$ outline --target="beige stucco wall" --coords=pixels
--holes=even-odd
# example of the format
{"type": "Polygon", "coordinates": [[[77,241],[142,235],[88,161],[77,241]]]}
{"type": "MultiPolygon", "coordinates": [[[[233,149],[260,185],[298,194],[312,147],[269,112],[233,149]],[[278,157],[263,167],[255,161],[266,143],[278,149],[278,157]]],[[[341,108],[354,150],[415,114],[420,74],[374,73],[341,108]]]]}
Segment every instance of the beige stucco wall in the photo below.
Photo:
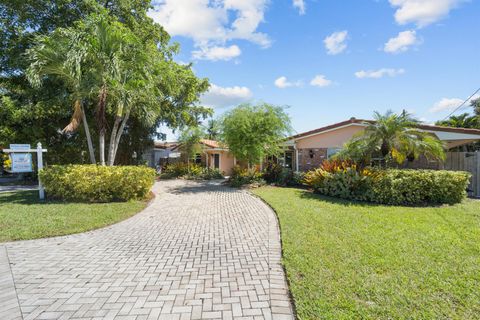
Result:
{"type": "Polygon", "coordinates": [[[300,149],[325,148],[338,148],[342,147],[344,143],[348,141],[352,136],[358,132],[363,130],[365,128],[361,126],[352,125],[347,127],[341,128],[327,132],[322,133],[298,140],[297,141],[297,148],[300,149]]]}
{"type": "Polygon", "coordinates": [[[228,151],[222,150],[207,150],[207,154],[209,155],[208,161],[208,165],[210,168],[214,168],[214,157],[213,155],[217,153],[220,154],[220,171],[224,173],[223,174],[229,176],[232,172],[232,167],[233,169],[235,163],[233,155],[228,151]]]}

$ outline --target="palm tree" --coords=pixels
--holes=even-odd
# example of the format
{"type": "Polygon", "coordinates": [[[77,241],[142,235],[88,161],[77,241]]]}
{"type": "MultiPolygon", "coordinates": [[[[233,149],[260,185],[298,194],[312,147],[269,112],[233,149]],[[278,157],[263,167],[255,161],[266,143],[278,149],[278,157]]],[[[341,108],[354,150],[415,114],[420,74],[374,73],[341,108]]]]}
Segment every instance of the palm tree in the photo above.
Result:
{"type": "Polygon", "coordinates": [[[34,87],[41,87],[44,76],[53,76],[62,80],[67,86],[71,92],[71,98],[73,102],[73,113],[70,123],[61,131],[65,133],[75,132],[83,121],[90,158],[92,164],[96,163],[92,140],[83,104],[94,85],[91,80],[86,74],[82,64],[82,62],[86,55],[85,48],[81,48],[80,34],[72,30],[66,29],[58,29],[49,36],[40,36],[35,46],[27,50],[27,56],[31,62],[26,74],[29,81],[34,87]]]}
{"type": "MultiPolygon", "coordinates": [[[[477,120],[476,116],[473,116],[468,113],[464,113],[457,116],[453,115],[448,118],[447,120],[439,121],[436,124],[438,125],[451,127],[464,128],[476,128],[477,124],[477,120]]],[[[480,107],[479,110],[480,112],[480,107]]]]}
{"type": "MultiPolygon", "coordinates": [[[[114,122],[110,138],[108,154],[108,164],[113,166],[120,139],[128,121],[133,103],[138,103],[140,97],[147,97],[143,102],[151,100],[148,93],[152,85],[145,79],[145,75],[150,68],[146,57],[149,53],[137,54],[140,50],[132,50],[136,40],[132,33],[118,22],[110,21],[104,16],[92,16],[74,28],[59,29],[50,36],[38,38],[38,43],[33,49],[29,50],[31,65],[28,70],[28,75],[31,83],[38,86],[45,75],[56,76],[68,84],[74,101],[73,115],[70,124],[64,128],[64,132],[71,132],[77,129],[82,121],[85,125],[91,160],[95,164],[95,157],[82,102],[88,98],[95,101],[95,120],[98,131],[99,164],[106,165],[105,144],[107,129],[107,107],[114,115],[114,122]]],[[[143,118],[153,118],[149,115],[143,118]]]]}
{"type": "Polygon", "coordinates": [[[337,156],[341,158],[349,158],[367,165],[373,157],[378,157],[384,161],[387,167],[392,160],[400,164],[404,162],[407,158],[410,160],[416,159],[421,155],[431,158],[441,160],[445,160],[445,153],[442,142],[433,135],[416,128],[420,122],[404,111],[399,115],[389,111],[382,115],[378,112],[374,113],[374,121],[367,123],[365,130],[355,136],[345,144],[344,148],[337,156]]]}
{"type": "Polygon", "coordinates": [[[220,131],[220,125],[217,120],[213,119],[209,119],[205,127],[207,136],[207,138],[211,140],[215,140],[219,137],[220,131]]]}
{"type": "Polygon", "coordinates": [[[87,54],[88,62],[90,66],[98,84],[98,90],[96,112],[96,121],[98,130],[99,144],[99,160],[101,165],[106,165],[105,152],[105,141],[107,126],[106,112],[109,93],[111,87],[118,84],[121,79],[122,60],[125,38],[122,28],[118,28],[118,24],[108,22],[106,18],[100,17],[101,18],[87,21],[86,30],[87,46],[88,50],[87,54]]]}

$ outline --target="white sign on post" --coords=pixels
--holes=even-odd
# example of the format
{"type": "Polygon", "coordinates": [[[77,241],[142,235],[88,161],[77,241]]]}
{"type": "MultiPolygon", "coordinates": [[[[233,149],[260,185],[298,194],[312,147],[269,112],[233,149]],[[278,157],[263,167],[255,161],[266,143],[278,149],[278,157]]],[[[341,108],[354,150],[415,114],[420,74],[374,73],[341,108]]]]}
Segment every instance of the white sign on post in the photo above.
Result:
{"type": "Polygon", "coordinates": [[[12,162],[11,167],[11,171],[14,173],[25,173],[33,171],[32,160],[32,156],[29,152],[31,148],[29,144],[10,144],[10,149],[17,152],[10,154],[10,158],[12,162]],[[27,153],[18,153],[24,151],[27,153]]]}
{"type": "MultiPolygon", "coordinates": [[[[37,153],[37,166],[39,172],[43,167],[43,152],[47,152],[47,150],[42,148],[41,143],[38,143],[37,148],[32,150],[30,144],[11,144],[9,149],[4,149],[3,152],[10,153],[10,157],[12,160],[12,172],[32,172],[32,158],[31,153],[37,153]]],[[[44,189],[39,178],[39,195],[40,199],[44,200],[44,189]]]]}

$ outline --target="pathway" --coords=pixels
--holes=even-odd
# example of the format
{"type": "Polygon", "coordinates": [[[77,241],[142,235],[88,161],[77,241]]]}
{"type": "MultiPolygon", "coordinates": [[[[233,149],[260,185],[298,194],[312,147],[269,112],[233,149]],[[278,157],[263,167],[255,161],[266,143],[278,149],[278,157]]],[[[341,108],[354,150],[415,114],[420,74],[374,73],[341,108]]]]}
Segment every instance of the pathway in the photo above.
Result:
{"type": "Polygon", "coordinates": [[[80,234],[54,238],[8,243],[0,246],[0,319],[105,319],[294,319],[282,268],[280,264],[281,252],[277,222],[273,211],[261,201],[247,192],[225,187],[213,182],[198,182],[173,180],[156,183],[153,190],[158,196],[148,208],[130,219],[106,228],[80,234]]]}

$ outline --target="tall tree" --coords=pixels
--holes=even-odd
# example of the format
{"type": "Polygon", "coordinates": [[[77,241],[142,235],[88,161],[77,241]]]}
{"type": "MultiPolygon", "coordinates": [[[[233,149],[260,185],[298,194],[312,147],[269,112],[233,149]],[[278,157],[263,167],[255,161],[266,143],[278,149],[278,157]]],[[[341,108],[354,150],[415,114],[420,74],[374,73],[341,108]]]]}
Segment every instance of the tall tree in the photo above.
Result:
{"type": "Polygon", "coordinates": [[[32,84],[36,87],[40,87],[45,76],[50,75],[54,75],[62,81],[70,91],[70,98],[73,102],[73,114],[69,123],[61,132],[71,133],[75,131],[83,121],[89,152],[91,163],[95,164],[95,157],[90,132],[83,105],[83,101],[88,97],[94,83],[84,71],[82,63],[86,55],[86,50],[79,45],[79,35],[71,30],[60,28],[47,37],[42,35],[38,37],[36,46],[28,50],[27,54],[32,62],[27,71],[27,77],[32,84]]]}
{"type": "Polygon", "coordinates": [[[222,139],[236,158],[243,161],[247,161],[249,165],[257,163],[267,156],[272,155],[277,155],[282,151],[281,142],[291,131],[290,119],[282,107],[264,103],[257,105],[243,104],[226,113],[223,118],[221,123],[222,139]]]}
{"type": "Polygon", "coordinates": [[[374,121],[367,124],[366,128],[346,143],[342,151],[336,155],[340,158],[349,158],[368,165],[373,157],[379,157],[384,160],[387,166],[393,161],[401,164],[407,159],[416,159],[421,155],[431,158],[442,160],[446,157],[442,142],[431,134],[420,130],[416,127],[420,122],[404,111],[400,114],[396,114],[388,110],[385,114],[374,113],[374,121]]]}
{"type": "Polygon", "coordinates": [[[206,138],[212,140],[216,140],[219,138],[220,134],[220,124],[218,120],[213,119],[209,119],[206,124],[205,126],[206,134],[206,138]]]}
{"type": "MultiPolygon", "coordinates": [[[[178,51],[178,45],[170,45],[170,36],[146,14],[151,6],[149,0],[116,1],[104,0],[26,0],[22,1],[6,0],[0,3],[0,118],[0,145],[16,142],[36,143],[40,141],[51,150],[46,156],[48,161],[62,162],[81,161],[82,156],[72,156],[83,154],[85,134],[79,131],[61,131],[72,117],[72,106],[76,105],[73,99],[72,88],[69,83],[53,75],[42,77],[43,86],[32,88],[26,78],[26,70],[30,63],[29,56],[24,54],[26,50],[36,45],[40,35],[48,36],[60,28],[79,28],[79,24],[89,19],[93,14],[108,16],[110,22],[118,21],[131,34],[135,36],[137,43],[149,48],[147,52],[153,53],[151,48],[155,48],[154,56],[157,60],[152,85],[156,91],[148,103],[139,103],[148,99],[132,98],[132,87],[141,90],[143,80],[121,82],[113,77],[109,78],[106,100],[105,120],[109,123],[114,123],[121,92],[126,105],[130,103],[134,108],[123,108],[123,118],[128,112],[131,123],[121,121],[114,140],[123,154],[144,148],[151,143],[156,133],[155,125],[164,124],[173,128],[198,122],[199,119],[210,114],[210,110],[197,105],[199,94],[208,89],[208,81],[196,78],[189,66],[177,65],[171,60],[178,51]],[[128,137],[129,143],[119,144],[120,137],[134,133],[135,139],[128,137]],[[125,90],[116,90],[118,83],[123,83],[125,90]]],[[[87,121],[77,119],[77,125],[95,123],[94,110],[98,104],[99,90],[90,93],[88,99],[81,99],[87,121]]],[[[110,150],[109,144],[108,162],[115,158],[116,150],[110,150]]],[[[91,130],[92,141],[99,140],[98,134],[95,130],[91,130]]],[[[108,131],[114,127],[109,124],[108,131]]],[[[98,144],[95,149],[99,152],[98,144]]]]}
{"type": "MultiPolygon", "coordinates": [[[[95,107],[95,120],[97,128],[99,163],[113,165],[121,138],[126,129],[127,123],[131,116],[141,119],[146,126],[155,126],[160,120],[172,126],[187,125],[199,116],[204,117],[209,114],[211,110],[196,105],[199,94],[208,88],[208,82],[194,76],[189,66],[181,67],[171,59],[175,47],[158,48],[157,43],[153,41],[145,41],[121,23],[103,13],[90,15],[73,27],[64,29],[60,28],[51,35],[40,37],[37,45],[28,50],[32,63],[28,71],[32,83],[38,83],[41,75],[48,75],[61,78],[65,82],[72,82],[74,101],[80,101],[81,97],[88,98],[95,107]],[[44,51],[51,52],[57,49],[66,53],[55,57],[55,64],[46,62],[44,51]],[[109,129],[111,130],[108,149],[108,160],[105,156],[106,136],[109,129]],[[70,76],[65,75],[65,68],[78,75],[75,82],[70,80],[70,76]],[[51,68],[50,65],[59,65],[59,68],[51,68]],[[178,87],[166,89],[166,85],[178,87]]],[[[78,118],[75,107],[73,119],[78,118]]],[[[78,119],[74,124],[73,129],[79,124],[78,119]]]]}

